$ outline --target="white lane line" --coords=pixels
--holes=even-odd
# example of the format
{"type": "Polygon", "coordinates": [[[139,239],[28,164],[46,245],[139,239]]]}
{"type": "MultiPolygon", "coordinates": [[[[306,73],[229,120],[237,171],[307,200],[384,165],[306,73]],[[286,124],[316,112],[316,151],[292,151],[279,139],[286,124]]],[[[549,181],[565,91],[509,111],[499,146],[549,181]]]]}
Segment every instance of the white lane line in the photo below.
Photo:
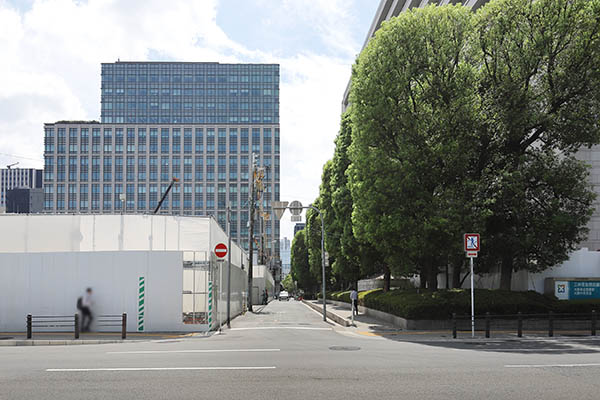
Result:
{"type": "Polygon", "coordinates": [[[154,368],[150,367],[130,368],[84,368],[62,369],[64,368],[56,369],[46,369],[46,372],[88,372],[125,371],[165,371],[188,370],[267,370],[276,369],[275,366],[251,366],[247,367],[158,367],[154,368]]]}
{"type": "Polygon", "coordinates": [[[281,349],[210,349],[206,350],[174,350],[140,351],[124,351],[106,352],[106,354],[151,354],[174,353],[216,353],[239,352],[279,352],[281,349]]]}
{"type": "Polygon", "coordinates": [[[251,330],[268,330],[275,329],[296,330],[332,330],[332,328],[328,328],[306,327],[298,326],[296,327],[259,327],[237,328],[232,328],[228,330],[232,331],[251,330]]]}
{"type": "Polygon", "coordinates": [[[521,365],[504,365],[504,367],[509,368],[552,368],[563,367],[567,368],[578,367],[599,367],[600,363],[590,363],[586,364],[543,364],[521,365]]]}

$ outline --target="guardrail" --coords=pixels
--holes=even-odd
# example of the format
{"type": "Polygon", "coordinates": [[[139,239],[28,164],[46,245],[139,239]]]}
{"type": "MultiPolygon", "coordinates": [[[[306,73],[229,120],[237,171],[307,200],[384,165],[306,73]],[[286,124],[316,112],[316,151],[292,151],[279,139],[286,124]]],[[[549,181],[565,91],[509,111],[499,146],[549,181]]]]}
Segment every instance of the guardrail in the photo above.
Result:
{"type": "MultiPolygon", "coordinates": [[[[71,328],[75,339],[79,339],[80,335],[80,318],[78,312],[73,315],[61,316],[35,315],[29,314],[26,317],[26,325],[27,339],[32,339],[33,333],[33,328],[71,328]]],[[[125,313],[119,315],[100,315],[96,317],[97,326],[106,327],[121,327],[121,338],[126,339],[127,333],[126,329],[127,323],[127,314],[125,313]]],[[[62,330],[61,332],[71,332],[71,330],[62,330]]]]}
{"type": "MultiPolygon", "coordinates": [[[[518,337],[523,337],[523,323],[534,321],[538,328],[544,324],[548,332],[548,337],[553,337],[555,330],[555,322],[560,322],[569,321],[580,325],[584,324],[588,325],[585,330],[589,330],[591,336],[596,336],[597,324],[597,314],[595,309],[590,313],[555,313],[551,312],[544,314],[523,314],[520,312],[516,314],[500,315],[493,315],[488,312],[482,316],[476,316],[476,322],[484,319],[485,329],[485,337],[490,338],[492,330],[491,327],[493,321],[500,321],[505,327],[509,326],[509,329],[515,329],[518,337]]],[[[458,322],[464,320],[469,322],[469,332],[470,328],[471,315],[457,315],[453,312],[452,317],[452,334],[453,338],[457,338],[458,326],[458,322]]]]}

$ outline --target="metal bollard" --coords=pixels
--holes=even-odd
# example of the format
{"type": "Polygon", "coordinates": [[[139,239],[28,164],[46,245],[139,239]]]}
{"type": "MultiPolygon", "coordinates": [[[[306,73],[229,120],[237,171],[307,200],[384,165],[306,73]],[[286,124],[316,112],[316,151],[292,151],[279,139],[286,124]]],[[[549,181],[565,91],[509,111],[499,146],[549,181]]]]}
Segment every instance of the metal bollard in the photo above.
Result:
{"type": "Polygon", "coordinates": [[[596,327],[597,317],[596,310],[592,310],[591,323],[591,334],[592,336],[596,336],[596,327]]]}
{"type": "Polygon", "coordinates": [[[454,313],[452,313],[452,335],[455,340],[457,337],[457,327],[456,314],[454,313]]]}
{"type": "Polygon", "coordinates": [[[31,339],[32,337],[32,315],[30,314],[29,313],[26,317],[26,325],[27,335],[27,339],[31,339]]]}
{"type": "Polygon", "coordinates": [[[518,318],[517,323],[518,321],[517,331],[517,335],[518,337],[522,337],[522,313],[520,312],[518,312],[518,318]]]}
{"type": "Polygon", "coordinates": [[[553,337],[554,335],[554,326],[553,313],[551,310],[549,313],[549,319],[548,324],[549,322],[548,329],[548,335],[549,337],[553,337]]]}
{"type": "Polygon", "coordinates": [[[490,338],[490,327],[491,323],[490,318],[490,313],[488,312],[486,312],[485,327],[485,336],[486,338],[490,338]]]}
{"type": "Polygon", "coordinates": [[[126,339],[126,335],[127,317],[127,313],[123,313],[122,316],[122,331],[121,333],[122,339],[126,339]]]}
{"type": "Polygon", "coordinates": [[[74,339],[79,339],[80,333],[79,319],[79,315],[80,314],[76,313],[74,315],[74,339]]]}

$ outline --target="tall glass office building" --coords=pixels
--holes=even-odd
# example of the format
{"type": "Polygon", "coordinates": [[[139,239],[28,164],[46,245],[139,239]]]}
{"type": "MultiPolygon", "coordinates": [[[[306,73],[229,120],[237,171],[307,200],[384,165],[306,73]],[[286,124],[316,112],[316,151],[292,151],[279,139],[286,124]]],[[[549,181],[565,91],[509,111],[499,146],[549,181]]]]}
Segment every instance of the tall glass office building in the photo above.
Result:
{"type": "Polygon", "coordinates": [[[184,63],[163,62],[159,63],[137,62],[102,63],[102,123],[172,124],[279,124],[279,65],[251,64],[184,63]]]}
{"type": "MultiPolygon", "coordinates": [[[[102,65],[102,102],[101,122],[63,121],[45,124],[44,208],[47,213],[152,213],[173,177],[180,179],[161,207],[161,213],[185,215],[213,215],[225,229],[226,225],[226,207],[231,205],[231,237],[247,249],[248,243],[248,204],[252,155],[256,153],[258,163],[265,168],[263,207],[269,210],[271,200],[280,200],[279,65],[169,62],[117,62],[102,65]]],[[[279,221],[266,220],[263,227],[266,238],[265,248],[274,247],[272,254],[279,255],[279,221]]]]}

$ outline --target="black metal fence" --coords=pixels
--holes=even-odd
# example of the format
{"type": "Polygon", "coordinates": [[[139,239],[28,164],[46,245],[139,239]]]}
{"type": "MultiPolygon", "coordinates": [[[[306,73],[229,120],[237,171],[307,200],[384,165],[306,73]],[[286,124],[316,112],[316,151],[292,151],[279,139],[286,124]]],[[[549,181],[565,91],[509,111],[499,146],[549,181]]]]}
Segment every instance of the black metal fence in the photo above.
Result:
{"type": "MultiPolygon", "coordinates": [[[[516,332],[518,337],[523,337],[524,323],[528,329],[538,331],[547,331],[549,337],[554,337],[555,330],[568,331],[576,330],[581,331],[589,331],[591,336],[596,336],[597,318],[597,314],[595,310],[590,313],[555,313],[551,312],[544,314],[524,314],[520,313],[507,315],[493,315],[489,313],[476,316],[475,321],[476,330],[484,330],[486,339],[491,337],[493,325],[498,330],[516,332]]],[[[471,331],[471,315],[457,315],[453,312],[452,321],[452,332],[453,338],[457,338],[457,331],[471,331]],[[463,328],[466,324],[468,320],[468,329],[463,328]]]]}
{"type": "MultiPolygon", "coordinates": [[[[61,329],[53,332],[73,332],[74,339],[79,339],[80,335],[80,317],[78,313],[73,314],[75,315],[59,316],[37,315],[28,314],[26,317],[26,325],[27,339],[32,339],[34,328],[48,328],[59,328],[61,329]]],[[[127,313],[119,315],[100,315],[96,317],[97,327],[120,327],[121,335],[121,339],[126,339],[127,333],[126,329],[127,323],[127,313]]]]}

